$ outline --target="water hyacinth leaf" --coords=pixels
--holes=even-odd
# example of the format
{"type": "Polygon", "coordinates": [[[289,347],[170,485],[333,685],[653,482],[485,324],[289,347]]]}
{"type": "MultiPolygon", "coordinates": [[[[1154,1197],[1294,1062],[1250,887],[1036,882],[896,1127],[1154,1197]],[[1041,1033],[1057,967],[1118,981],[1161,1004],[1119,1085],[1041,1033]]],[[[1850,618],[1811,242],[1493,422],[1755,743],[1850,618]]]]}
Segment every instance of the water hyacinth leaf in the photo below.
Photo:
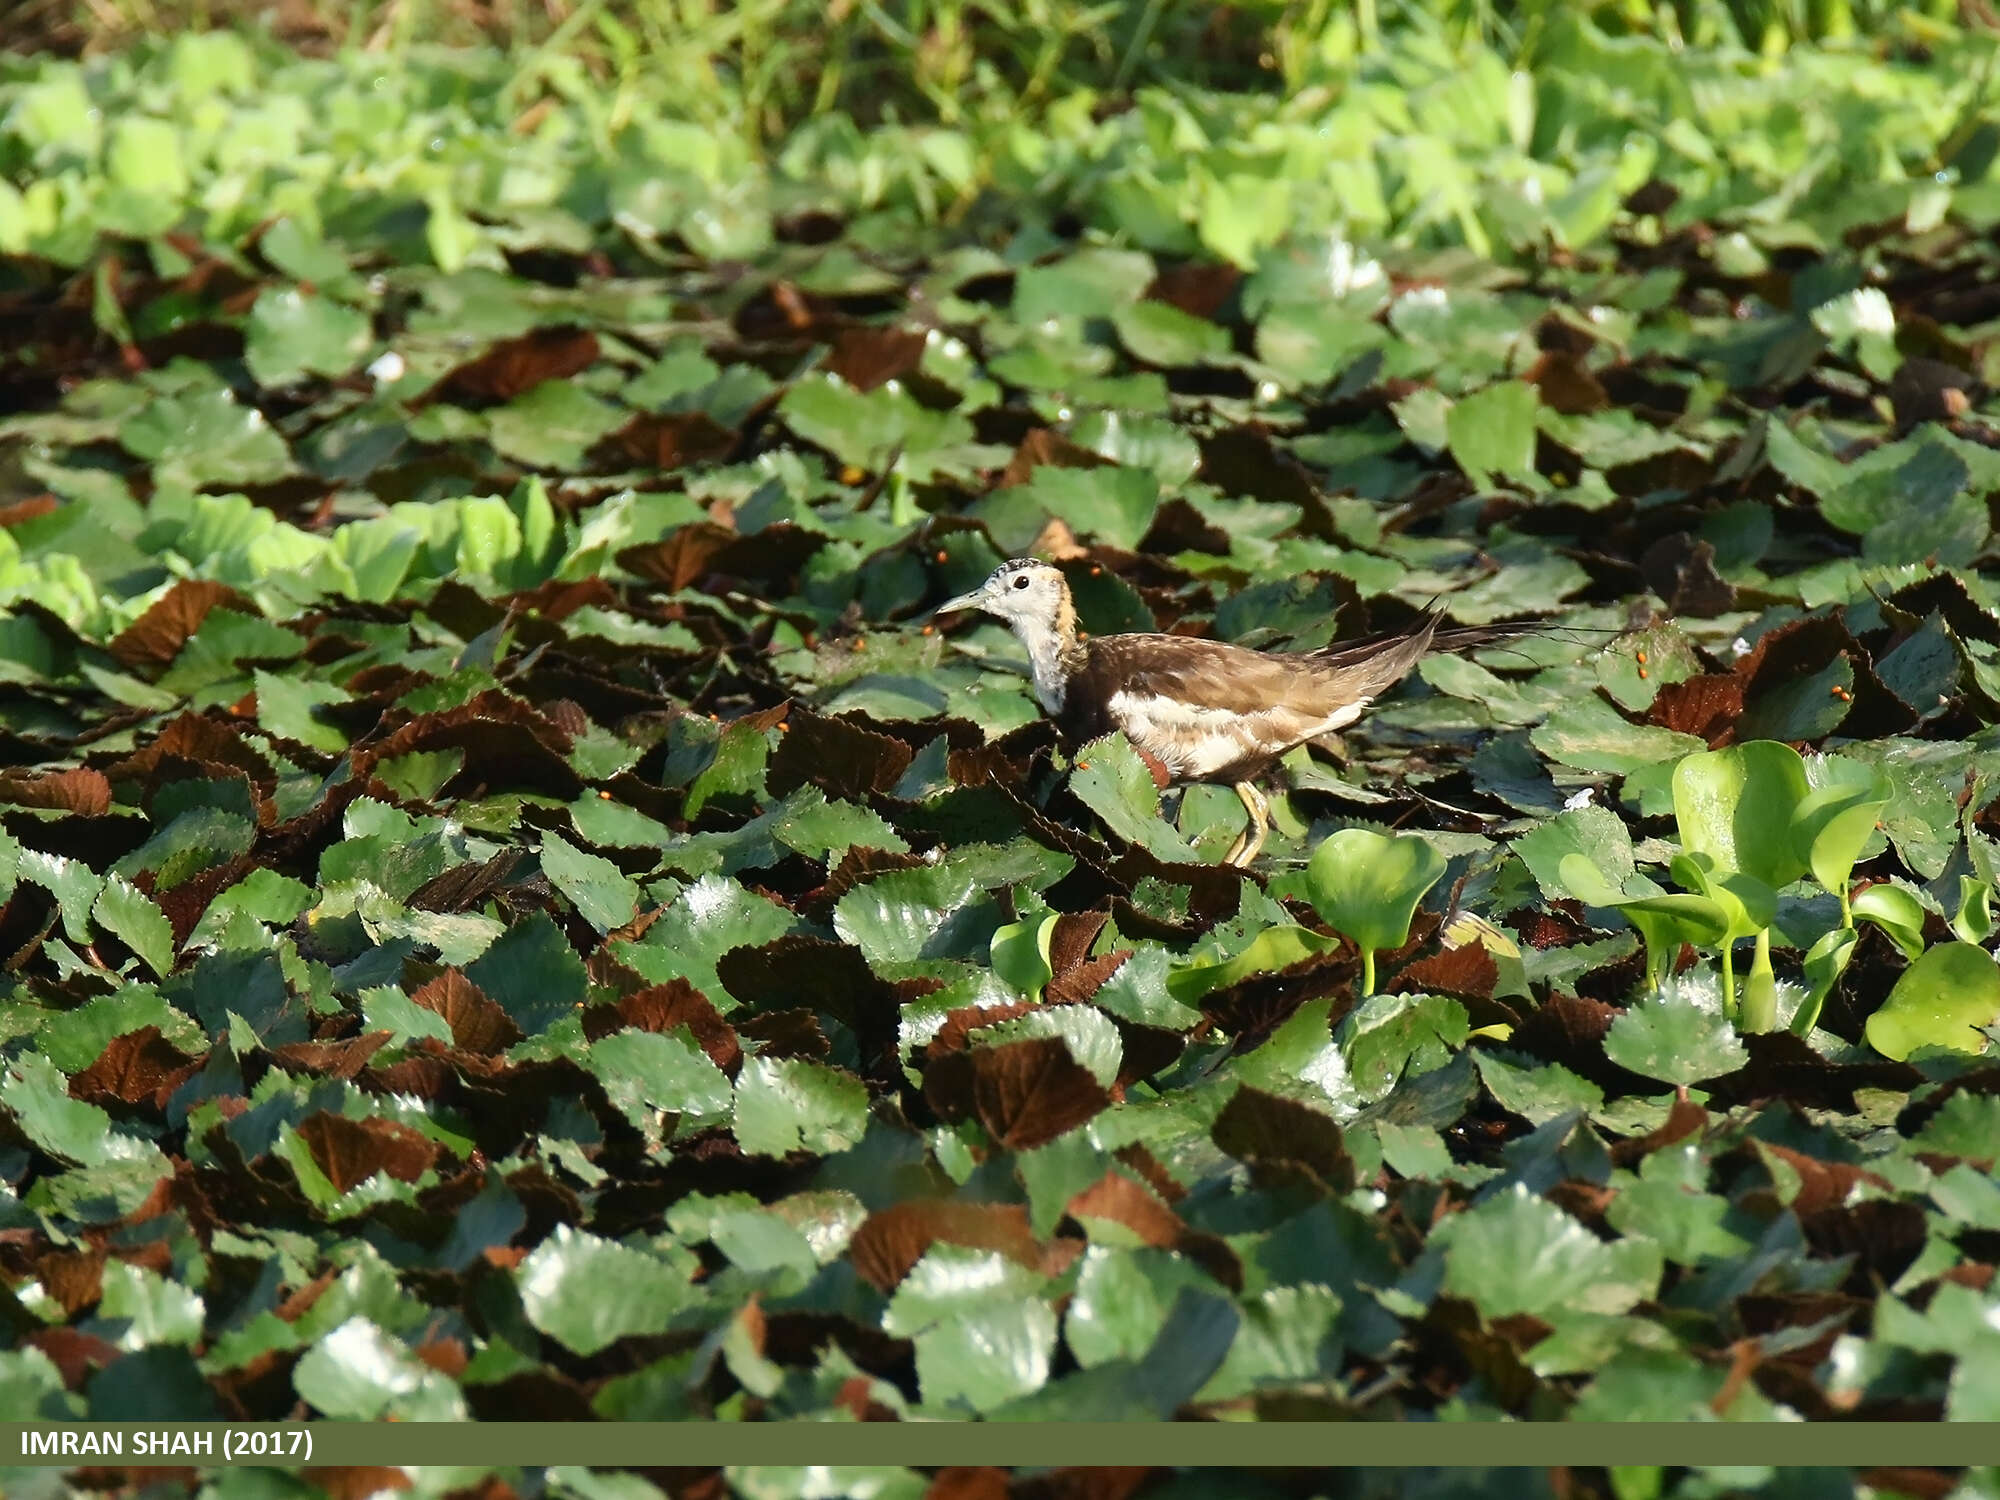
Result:
{"type": "Polygon", "coordinates": [[[1338,948],[1341,941],[1292,924],[1267,928],[1229,960],[1194,964],[1169,972],[1166,987],[1174,1000],[1184,1004],[1193,1004],[1210,991],[1232,985],[1255,974],[1277,971],[1338,948]]]}
{"type": "Polygon", "coordinates": [[[1795,1013],[1791,1029],[1801,1035],[1809,1035],[1828,996],[1851,960],[1858,941],[1858,934],[1851,928],[1839,928],[1822,935],[1806,953],[1803,965],[1807,991],[1806,998],[1795,1013]]]}
{"type": "Polygon", "coordinates": [[[1647,954],[1647,979],[1649,987],[1656,987],[1666,975],[1668,965],[1684,944],[1713,947],[1721,944],[1732,934],[1731,912],[1705,895],[1675,893],[1618,903],[1618,909],[1640,932],[1647,954]]]}
{"type": "Polygon", "coordinates": [[[1995,925],[1992,907],[1993,887],[1989,882],[1970,876],[1960,876],[1958,897],[1950,922],[1953,932],[1961,941],[1982,945],[1994,933],[1995,925]]]}
{"type": "Polygon", "coordinates": [[[995,931],[989,947],[989,960],[993,971],[1015,991],[1031,998],[1038,998],[1043,985],[1052,977],[1051,942],[1061,913],[1047,912],[1026,920],[1004,925],[995,931]]]}
{"type": "Polygon", "coordinates": [[[1721,1015],[1678,998],[1659,997],[1643,1000],[1616,1019],[1604,1040],[1605,1057],[1630,1071],[1677,1085],[1692,1084],[1734,1072],[1749,1059],[1730,1024],[1721,1015]]]}
{"type": "Polygon", "coordinates": [[[1792,815],[1795,849],[1822,887],[1841,897],[1845,909],[1848,883],[1854,865],[1876,827],[1876,823],[1893,794],[1893,786],[1881,769],[1833,756],[1822,756],[1805,763],[1812,789],[1796,806],[1792,815]]]}
{"type": "Polygon", "coordinates": [[[1924,950],[1923,928],[1926,912],[1915,893],[1899,885],[1885,882],[1873,885],[1852,898],[1851,907],[1854,918],[1874,923],[1892,939],[1908,959],[1915,960],[1924,950]]]}
{"type": "Polygon", "coordinates": [[[1401,946],[1407,939],[1417,905],[1443,875],[1448,861],[1429,840],[1417,835],[1387,835],[1352,827],[1330,835],[1311,856],[1306,873],[1308,896],[1317,911],[1333,928],[1354,940],[1363,955],[1363,993],[1374,992],[1374,952],[1401,946]]]}
{"type": "Polygon", "coordinates": [[[1806,872],[1806,858],[1794,848],[1793,819],[1811,791],[1803,758],[1788,745],[1775,741],[1754,741],[1688,755],[1678,763],[1672,777],[1674,807],[1681,843],[1689,853],[1709,856],[1718,871],[1748,874],[1775,890],[1806,872]]]}
{"type": "Polygon", "coordinates": [[[1938,945],[1919,956],[1897,981],[1883,1005],[1864,1023],[1867,1042],[1883,1055],[1899,1061],[1926,1047],[1976,1054],[1985,1050],[1988,1039],[1980,1029],[2000,1021],[2000,968],[1991,954],[1972,944],[1955,941],[1938,945]]]}

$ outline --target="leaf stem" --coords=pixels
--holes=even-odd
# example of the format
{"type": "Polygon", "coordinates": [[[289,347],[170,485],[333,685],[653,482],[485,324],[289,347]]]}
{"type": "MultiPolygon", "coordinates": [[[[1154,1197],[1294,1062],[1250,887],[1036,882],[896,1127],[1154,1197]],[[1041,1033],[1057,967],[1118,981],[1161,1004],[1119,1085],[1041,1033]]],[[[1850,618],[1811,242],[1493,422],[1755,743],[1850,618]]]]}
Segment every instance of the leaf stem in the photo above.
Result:
{"type": "Polygon", "coordinates": [[[1725,1017],[1733,1022],[1738,1019],[1734,971],[1733,952],[1734,940],[1726,937],[1721,944],[1720,954],[1722,1011],[1725,1017]]]}
{"type": "Polygon", "coordinates": [[[1364,947],[1360,949],[1362,964],[1362,980],[1361,997],[1366,998],[1372,996],[1375,990],[1376,976],[1375,955],[1374,950],[1364,947]]]}
{"type": "Polygon", "coordinates": [[[1776,984],[1770,958],[1770,931],[1769,927],[1758,930],[1753,964],[1746,979],[1738,1029],[1745,1032],[1764,1032],[1775,1030],[1777,1005],[1776,984]]]}

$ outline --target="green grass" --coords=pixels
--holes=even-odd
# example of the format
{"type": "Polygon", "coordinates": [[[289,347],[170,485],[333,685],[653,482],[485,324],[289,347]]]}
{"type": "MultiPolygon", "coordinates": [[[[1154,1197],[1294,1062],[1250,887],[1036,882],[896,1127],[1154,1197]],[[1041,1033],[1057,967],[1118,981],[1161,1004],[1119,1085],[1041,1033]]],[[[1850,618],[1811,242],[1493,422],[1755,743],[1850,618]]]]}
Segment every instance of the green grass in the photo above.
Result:
{"type": "MultiPolygon", "coordinates": [[[[1512,66],[1533,67],[1562,18],[1585,15],[1611,35],[1649,36],[1674,46],[1739,48],[1774,56],[1801,42],[1858,42],[1879,48],[1939,45],[1956,35],[1960,0],[1590,0],[1424,0],[1251,0],[1226,7],[1188,0],[749,0],[285,0],[29,0],[0,22],[0,49],[103,53],[193,28],[246,27],[310,49],[396,54],[416,45],[497,46],[519,60],[558,55],[602,80],[666,79],[686,113],[709,122],[733,121],[756,140],[775,141],[807,117],[839,110],[864,121],[927,120],[947,124],[1033,115],[1084,93],[1120,96],[1140,86],[1290,93],[1378,52],[1397,36],[1433,35],[1455,48],[1489,48],[1512,66]]],[[[1982,8],[1966,6],[1966,24],[1992,19],[1982,8]]]]}

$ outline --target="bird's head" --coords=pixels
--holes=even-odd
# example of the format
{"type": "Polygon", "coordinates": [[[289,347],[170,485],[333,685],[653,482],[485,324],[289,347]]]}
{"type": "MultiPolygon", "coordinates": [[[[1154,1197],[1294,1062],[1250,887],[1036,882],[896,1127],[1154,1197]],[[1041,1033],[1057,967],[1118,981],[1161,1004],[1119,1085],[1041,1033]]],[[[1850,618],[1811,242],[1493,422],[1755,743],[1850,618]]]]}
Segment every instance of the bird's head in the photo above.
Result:
{"type": "Polygon", "coordinates": [[[1017,628],[1061,630],[1067,625],[1073,626],[1074,613],[1066,580],[1057,567],[1037,559],[1013,559],[1000,565],[979,588],[950,600],[938,607],[937,614],[975,608],[996,616],[1017,628]]]}

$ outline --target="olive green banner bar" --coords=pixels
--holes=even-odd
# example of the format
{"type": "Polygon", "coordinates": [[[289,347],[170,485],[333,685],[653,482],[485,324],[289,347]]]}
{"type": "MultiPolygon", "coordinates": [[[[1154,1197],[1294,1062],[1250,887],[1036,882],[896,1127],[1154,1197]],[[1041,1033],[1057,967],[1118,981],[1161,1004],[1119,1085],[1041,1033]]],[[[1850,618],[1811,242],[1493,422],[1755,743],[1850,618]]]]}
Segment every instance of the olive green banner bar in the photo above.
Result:
{"type": "Polygon", "coordinates": [[[317,1465],[896,1465],[922,1467],[957,1465],[1375,1466],[1668,1465],[1958,1466],[2000,1463],[2000,1424],[1454,1424],[1406,1423],[1142,1424],[776,1423],[225,1424],[64,1423],[0,1424],[0,1466],[189,1465],[206,1468],[240,1464],[317,1465]]]}

